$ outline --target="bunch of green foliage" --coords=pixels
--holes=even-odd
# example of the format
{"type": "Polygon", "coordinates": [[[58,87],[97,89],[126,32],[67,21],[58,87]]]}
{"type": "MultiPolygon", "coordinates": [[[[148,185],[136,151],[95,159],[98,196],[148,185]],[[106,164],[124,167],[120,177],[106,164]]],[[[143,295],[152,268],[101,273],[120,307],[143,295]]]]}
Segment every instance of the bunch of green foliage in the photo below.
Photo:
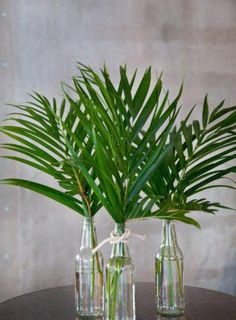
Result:
{"type": "Polygon", "coordinates": [[[231,165],[226,168],[221,167],[235,159],[236,107],[225,107],[223,102],[210,111],[205,97],[202,113],[202,121],[190,121],[190,113],[177,129],[175,123],[180,109],[179,102],[182,92],[182,85],[176,98],[169,102],[169,91],[164,90],[161,78],[153,80],[151,68],[146,69],[139,82],[136,77],[137,71],[129,78],[126,67],[120,67],[119,80],[115,86],[105,66],[97,73],[90,67],[78,63],[79,75],[73,78],[72,85],[63,84],[64,99],[59,105],[54,98],[51,102],[44,96],[34,92],[30,103],[12,106],[19,112],[11,113],[6,120],[11,123],[1,126],[0,131],[14,141],[2,143],[0,148],[12,151],[14,155],[4,155],[3,157],[21,162],[53,177],[59,184],[59,189],[28,180],[14,179],[2,179],[0,183],[14,185],[26,188],[58,201],[83,215],[94,215],[103,205],[116,223],[123,223],[130,219],[138,219],[152,217],[177,220],[199,226],[198,222],[185,215],[193,210],[204,211],[212,214],[223,205],[203,199],[192,198],[198,192],[215,187],[225,187],[235,189],[234,185],[212,184],[217,180],[230,177],[229,175],[235,172],[235,166],[231,165]]]}

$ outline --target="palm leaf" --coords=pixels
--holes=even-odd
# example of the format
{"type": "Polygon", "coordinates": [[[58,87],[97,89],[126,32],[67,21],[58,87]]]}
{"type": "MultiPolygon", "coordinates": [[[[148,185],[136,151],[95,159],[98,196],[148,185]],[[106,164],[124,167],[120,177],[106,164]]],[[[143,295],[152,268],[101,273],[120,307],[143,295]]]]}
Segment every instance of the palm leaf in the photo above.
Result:
{"type": "MultiPolygon", "coordinates": [[[[169,149],[165,147],[168,135],[175,121],[179,109],[178,104],[182,91],[182,87],[174,101],[168,104],[168,94],[163,94],[161,77],[158,78],[151,89],[152,74],[150,67],[145,71],[135,91],[136,71],[130,80],[125,67],[120,67],[120,78],[117,86],[114,85],[106,67],[102,69],[100,75],[91,68],[80,64],[78,66],[80,74],[73,78],[72,91],[77,93],[78,100],[82,102],[84,113],[76,108],[76,104],[71,100],[71,104],[75,111],[94,146],[94,161],[93,168],[96,172],[97,182],[92,179],[89,171],[84,162],[78,159],[75,154],[74,164],[83,174],[89,184],[112,217],[117,222],[124,222],[128,219],[141,217],[147,215],[153,205],[153,201],[149,202],[148,206],[137,205],[143,187],[164,158],[169,149]],[[136,207],[137,212],[133,214],[136,207]],[[162,94],[165,98],[161,99],[162,94]]],[[[65,128],[66,132],[70,134],[69,128],[65,128]]],[[[68,148],[71,142],[67,141],[68,148]]],[[[75,144],[77,138],[73,137],[75,144]]]]}
{"type": "Polygon", "coordinates": [[[31,96],[32,100],[24,105],[11,105],[20,112],[12,112],[4,121],[4,123],[10,121],[12,125],[4,125],[0,127],[0,131],[16,143],[1,143],[2,150],[8,150],[14,155],[9,155],[3,154],[2,157],[25,164],[53,177],[55,179],[62,190],[60,191],[47,186],[41,185],[36,182],[16,179],[10,179],[2,180],[1,183],[15,185],[37,192],[67,206],[83,215],[94,215],[99,209],[101,205],[81,172],[73,164],[71,152],[68,148],[66,141],[72,142],[72,148],[77,157],[86,162],[85,166],[89,171],[92,165],[91,161],[85,161],[90,153],[93,143],[90,143],[85,128],[81,125],[76,111],[81,111],[82,102],[76,101],[76,109],[71,107],[72,98],[67,94],[65,99],[63,99],[59,105],[56,100],[52,98],[52,103],[44,96],[34,92],[31,96]],[[71,128],[68,134],[64,137],[63,127],[71,128]],[[86,154],[82,145],[86,145],[87,149],[86,154]],[[74,137],[77,137],[76,143],[74,137]]]}
{"type": "Polygon", "coordinates": [[[83,214],[83,212],[81,206],[81,202],[77,200],[77,199],[70,196],[66,195],[62,192],[53,188],[41,184],[26,180],[18,179],[3,179],[5,180],[0,180],[0,184],[12,185],[31,190],[32,191],[45,196],[58,202],[75,211],[81,214],[83,214]]]}
{"type": "Polygon", "coordinates": [[[204,199],[193,199],[197,193],[213,188],[223,187],[235,190],[235,186],[217,183],[221,179],[227,177],[231,174],[236,173],[236,166],[231,164],[236,158],[236,107],[224,107],[224,101],[211,110],[208,104],[207,95],[204,100],[202,111],[202,121],[195,120],[182,123],[179,133],[177,135],[175,129],[170,133],[169,142],[174,135],[175,142],[172,146],[172,151],[166,157],[149,181],[148,185],[145,188],[145,193],[151,197],[159,197],[156,203],[161,213],[164,209],[170,212],[170,219],[185,221],[172,216],[172,210],[182,209],[186,210],[186,213],[194,210],[201,211],[208,213],[215,213],[218,209],[224,206],[204,199]],[[188,199],[191,195],[191,201],[188,199]]]}

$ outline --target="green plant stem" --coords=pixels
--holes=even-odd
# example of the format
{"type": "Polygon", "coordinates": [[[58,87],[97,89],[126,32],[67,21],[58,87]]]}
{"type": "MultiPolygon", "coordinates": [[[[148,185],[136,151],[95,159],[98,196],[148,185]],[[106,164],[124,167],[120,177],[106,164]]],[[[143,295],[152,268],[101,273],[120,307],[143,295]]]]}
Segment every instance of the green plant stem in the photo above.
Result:
{"type": "Polygon", "coordinates": [[[122,257],[116,257],[114,260],[115,263],[108,267],[107,274],[107,288],[106,292],[108,304],[108,311],[107,309],[109,320],[115,320],[116,314],[117,305],[121,302],[117,300],[121,297],[119,297],[118,292],[120,288],[120,284],[121,280],[122,270],[124,262],[124,258],[122,257]],[[114,268],[115,270],[112,269],[114,268]]]}
{"type": "MultiPolygon", "coordinates": [[[[91,293],[91,297],[94,298],[95,286],[95,259],[94,255],[92,257],[92,278],[91,293]]],[[[91,220],[92,239],[92,244],[94,249],[95,243],[95,239],[93,229],[94,231],[93,227],[94,228],[92,219],[91,220]]],[[[97,253],[95,253],[96,257],[97,255],[97,253]]],[[[99,265],[99,260],[98,263],[99,265]]]]}
{"type": "MultiPolygon", "coordinates": [[[[102,269],[100,265],[99,257],[97,252],[93,255],[92,270],[92,286],[91,295],[92,299],[94,297],[95,289],[95,269],[97,269],[97,271],[102,277],[103,279],[103,273],[102,269]],[[96,259],[96,264],[95,262],[96,259]]],[[[93,221],[91,218],[92,239],[92,245],[94,249],[97,243],[96,242],[95,236],[93,230],[94,230],[93,221]]]]}
{"type": "MultiPolygon", "coordinates": [[[[176,258],[177,267],[178,273],[178,279],[179,283],[180,291],[181,296],[183,297],[184,293],[182,273],[180,269],[179,260],[176,258]]],[[[172,236],[174,243],[174,250],[175,258],[176,256],[177,258],[176,247],[176,241],[175,237],[172,236]]]]}
{"type": "Polygon", "coordinates": [[[90,215],[88,216],[92,217],[91,207],[90,202],[87,196],[86,195],[85,191],[83,187],[78,174],[72,165],[72,169],[75,175],[77,183],[78,183],[79,193],[81,195],[82,199],[86,206],[85,215],[90,215]]]}
{"type": "MultiPolygon", "coordinates": [[[[168,295],[170,300],[170,304],[173,308],[174,306],[174,294],[173,277],[172,260],[168,259],[168,295]]],[[[170,250],[170,246],[169,249],[169,255],[171,254],[170,250]]]]}

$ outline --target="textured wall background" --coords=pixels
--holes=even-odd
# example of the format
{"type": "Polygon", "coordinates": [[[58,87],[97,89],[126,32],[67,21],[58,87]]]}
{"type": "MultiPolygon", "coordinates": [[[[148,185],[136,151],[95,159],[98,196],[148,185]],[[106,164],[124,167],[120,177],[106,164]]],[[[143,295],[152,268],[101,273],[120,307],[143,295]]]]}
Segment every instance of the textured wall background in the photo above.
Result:
{"type": "MultiPolygon", "coordinates": [[[[189,0],[98,0],[43,0],[39,1],[27,0],[0,0],[0,93],[1,117],[8,112],[5,102],[24,102],[27,98],[26,93],[34,89],[49,95],[59,95],[59,81],[68,80],[75,71],[74,65],[76,60],[98,67],[105,60],[115,76],[118,64],[127,62],[131,70],[135,67],[144,68],[151,64],[157,72],[164,70],[165,83],[175,93],[181,81],[185,77],[185,90],[183,101],[185,113],[195,103],[201,104],[205,92],[209,93],[212,104],[225,97],[228,104],[236,103],[236,0],[207,0],[203,1],[189,0]]],[[[81,217],[59,205],[30,192],[10,187],[0,187],[0,300],[43,288],[69,284],[73,282],[73,259],[79,248],[81,232],[81,217]]],[[[202,224],[202,231],[198,231],[189,226],[177,225],[179,240],[185,256],[185,276],[186,284],[210,288],[230,293],[236,295],[236,252],[235,248],[236,238],[235,228],[236,220],[235,212],[223,212],[215,217],[202,214],[196,214],[202,224]]],[[[131,223],[130,227],[137,232],[148,234],[146,242],[131,241],[130,248],[137,267],[137,278],[146,281],[153,281],[153,258],[160,241],[161,222],[146,221],[141,223],[131,223]]],[[[24,167],[0,159],[0,177],[16,176],[41,180],[47,179],[24,167]]],[[[103,239],[112,229],[112,220],[101,212],[97,218],[98,238],[103,239]]],[[[227,191],[219,191],[207,194],[211,200],[225,200],[226,204],[236,207],[235,195],[227,191]]],[[[104,256],[108,257],[110,250],[109,246],[104,249],[104,256]]]]}

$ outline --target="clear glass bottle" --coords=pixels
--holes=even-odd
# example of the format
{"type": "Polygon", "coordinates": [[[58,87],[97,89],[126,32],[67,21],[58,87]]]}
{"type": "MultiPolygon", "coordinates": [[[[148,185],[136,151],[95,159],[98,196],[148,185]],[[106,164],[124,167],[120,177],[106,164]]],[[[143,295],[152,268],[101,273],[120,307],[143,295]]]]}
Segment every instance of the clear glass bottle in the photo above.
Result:
{"type": "Polygon", "coordinates": [[[156,280],[155,278],[156,286],[156,303],[157,311],[160,315],[165,316],[176,316],[183,315],[184,311],[184,296],[183,273],[183,255],[178,245],[176,235],[174,222],[163,220],[162,236],[162,240],[161,244],[160,249],[156,256],[156,265],[155,270],[156,280]]]}
{"type": "Polygon", "coordinates": [[[93,218],[89,217],[85,217],[83,224],[82,238],[81,245],[79,253],[76,257],[75,265],[76,279],[75,293],[76,305],[76,312],[80,319],[86,319],[90,317],[102,317],[104,309],[104,293],[103,270],[103,259],[102,255],[100,251],[98,251],[93,255],[91,250],[97,245],[96,231],[93,218]]]}
{"type": "MultiPolygon", "coordinates": [[[[132,263],[127,244],[123,242],[118,242],[120,243],[113,244],[112,253],[110,258],[106,266],[106,320],[135,320],[136,316],[135,311],[135,268],[132,263]]],[[[114,236],[121,236],[125,231],[125,224],[115,224],[114,236]]]]}

